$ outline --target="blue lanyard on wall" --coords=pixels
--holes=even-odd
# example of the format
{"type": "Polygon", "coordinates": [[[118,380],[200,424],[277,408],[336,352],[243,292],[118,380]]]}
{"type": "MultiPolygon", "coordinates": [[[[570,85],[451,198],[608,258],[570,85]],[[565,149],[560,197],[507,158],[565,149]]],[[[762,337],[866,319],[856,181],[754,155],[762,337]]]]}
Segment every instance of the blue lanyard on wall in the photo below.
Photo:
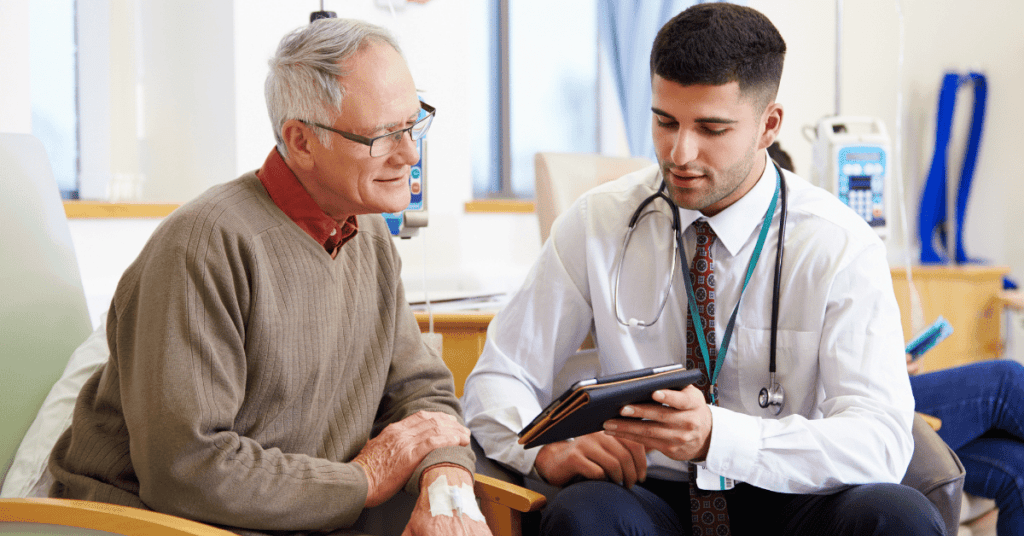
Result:
{"type": "Polygon", "coordinates": [[[944,264],[949,262],[948,254],[947,214],[947,160],[954,110],[958,91],[963,84],[974,84],[974,103],[971,128],[960,177],[957,196],[955,220],[955,260],[957,264],[972,262],[967,256],[963,243],[963,224],[980,142],[987,98],[987,85],[985,76],[979,73],[970,73],[966,75],[947,73],[944,77],[939,99],[936,128],[935,148],[928,177],[923,191],[919,215],[919,238],[922,244],[921,259],[922,264],[944,264]],[[942,252],[936,250],[936,238],[942,252]]]}
{"type": "MultiPolygon", "coordinates": [[[[781,189],[781,177],[776,169],[777,178],[775,191],[769,207],[765,213],[758,239],[751,257],[743,284],[737,301],[726,328],[720,349],[717,356],[714,369],[711,368],[708,348],[704,334],[704,329],[696,303],[695,293],[687,271],[684,278],[688,297],[690,313],[695,329],[706,371],[709,376],[711,405],[717,405],[717,379],[726,356],[741,299],[757,263],[765,242],[768,230],[775,212],[781,189]]],[[[683,246],[680,242],[678,249],[680,256],[685,255],[683,246]]],[[[682,266],[689,266],[685,259],[682,259],[682,266]]]]}

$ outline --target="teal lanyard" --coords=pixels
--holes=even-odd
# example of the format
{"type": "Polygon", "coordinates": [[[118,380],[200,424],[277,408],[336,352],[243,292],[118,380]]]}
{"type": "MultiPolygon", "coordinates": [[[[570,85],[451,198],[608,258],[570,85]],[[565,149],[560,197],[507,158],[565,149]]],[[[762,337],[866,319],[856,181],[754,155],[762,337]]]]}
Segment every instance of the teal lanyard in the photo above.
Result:
{"type": "MultiPolygon", "coordinates": [[[[711,405],[717,405],[717,379],[726,355],[737,315],[740,301],[760,256],[776,207],[781,187],[781,178],[776,170],[777,179],[775,191],[769,207],[765,214],[757,243],[751,257],[744,282],[738,299],[726,328],[713,372],[710,363],[709,353],[700,316],[697,308],[694,290],[690,279],[688,270],[684,277],[688,296],[690,315],[694,324],[697,337],[702,355],[711,385],[710,392],[711,405]]],[[[680,255],[684,255],[683,245],[679,243],[679,249],[680,255]]],[[[686,260],[682,259],[684,266],[688,266],[686,260]]]]}

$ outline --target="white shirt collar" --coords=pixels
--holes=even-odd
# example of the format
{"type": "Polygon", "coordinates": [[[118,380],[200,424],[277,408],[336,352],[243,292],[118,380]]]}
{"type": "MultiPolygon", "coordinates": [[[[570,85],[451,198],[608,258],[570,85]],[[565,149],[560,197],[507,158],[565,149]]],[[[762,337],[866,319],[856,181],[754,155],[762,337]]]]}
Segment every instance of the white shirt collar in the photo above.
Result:
{"type": "Polygon", "coordinates": [[[765,166],[762,174],[752,188],[741,198],[717,214],[709,218],[703,216],[698,210],[680,209],[680,221],[684,231],[695,221],[700,218],[705,218],[717,236],[717,241],[726,248],[730,255],[735,255],[754,232],[758,230],[774,194],[777,174],[765,150],[764,152],[765,166]]]}

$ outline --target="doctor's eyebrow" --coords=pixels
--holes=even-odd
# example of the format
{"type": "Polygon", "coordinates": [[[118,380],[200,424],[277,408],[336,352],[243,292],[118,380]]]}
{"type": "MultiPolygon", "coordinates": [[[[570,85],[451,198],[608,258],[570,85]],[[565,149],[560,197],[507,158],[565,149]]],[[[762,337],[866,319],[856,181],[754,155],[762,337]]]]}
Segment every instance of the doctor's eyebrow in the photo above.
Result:
{"type": "MultiPolygon", "coordinates": [[[[738,123],[737,120],[715,117],[708,117],[704,118],[698,118],[693,121],[696,123],[730,124],[738,123]]],[[[676,119],[670,114],[655,107],[650,108],[654,114],[674,120],[676,119]]]]}

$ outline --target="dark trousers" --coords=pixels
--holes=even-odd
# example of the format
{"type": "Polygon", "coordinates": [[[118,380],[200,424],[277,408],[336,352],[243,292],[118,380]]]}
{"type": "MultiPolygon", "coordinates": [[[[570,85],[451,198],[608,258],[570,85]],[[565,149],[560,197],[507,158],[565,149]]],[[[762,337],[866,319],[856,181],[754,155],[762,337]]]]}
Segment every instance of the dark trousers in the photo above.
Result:
{"type": "MultiPolygon", "coordinates": [[[[944,533],[943,520],[934,505],[916,489],[896,484],[873,484],[856,486],[828,495],[806,495],[775,493],[740,483],[735,489],[726,492],[733,536],[857,535],[940,536],[944,533]]],[[[604,481],[585,481],[563,488],[544,510],[541,522],[541,534],[554,536],[581,535],[647,535],[670,536],[691,535],[688,483],[649,480],[630,489],[604,481]]]]}

